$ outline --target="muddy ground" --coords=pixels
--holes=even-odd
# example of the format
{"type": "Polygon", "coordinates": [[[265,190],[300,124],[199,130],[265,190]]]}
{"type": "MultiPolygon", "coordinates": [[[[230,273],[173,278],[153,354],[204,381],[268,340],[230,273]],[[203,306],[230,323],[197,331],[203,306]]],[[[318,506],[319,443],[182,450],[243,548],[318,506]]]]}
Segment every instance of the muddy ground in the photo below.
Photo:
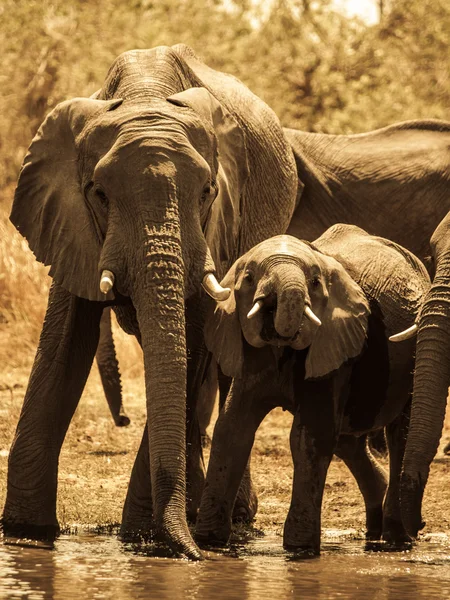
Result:
{"type": "MultiPolygon", "coordinates": [[[[132,421],[128,428],[115,428],[102,392],[97,367],[93,367],[87,386],[67,435],[60,458],[58,502],[58,518],[62,527],[71,531],[84,527],[91,529],[108,529],[119,523],[129,477],[145,421],[144,391],[139,350],[122,333],[119,340],[120,361],[124,368],[123,380],[125,408],[132,421]]],[[[292,466],[289,448],[289,433],[292,417],[278,408],[268,416],[259,429],[252,458],[253,476],[259,496],[259,510],[253,526],[263,532],[281,535],[289,504],[292,474],[292,466]]],[[[33,354],[27,347],[17,352],[21,340],[12,323],[3,326],[0,347],[0,356],[5,357],[0,372],[0,506],[4,504],[6,489],[7,457],[22,403],[33,354]],[[17,349],[8,354],[8,346],[17,349]]],[[[353,529],[356,536],[363,535],[365,518],[362,498],[352,477],[341,461],[334,459],[329,470],[323,504],[322,528],[353,529]]],[[[423,516],[427,524],[424,533],[450,532],[450,456],[444,456],[442,448],[450,439],[450,414],[448,414],[439,452],[433,464],[425,496],[423,516]]]]}

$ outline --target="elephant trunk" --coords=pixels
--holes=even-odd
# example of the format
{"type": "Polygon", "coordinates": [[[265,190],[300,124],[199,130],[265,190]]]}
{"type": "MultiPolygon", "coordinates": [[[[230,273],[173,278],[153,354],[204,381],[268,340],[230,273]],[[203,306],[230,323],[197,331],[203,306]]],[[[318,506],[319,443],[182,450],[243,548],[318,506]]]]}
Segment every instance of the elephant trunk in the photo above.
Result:
{"type": "Polygon", "coordinates": [[[450,282],[448,277],[442,277],[438,273],[425,299],[420,316],[417,340],[416,363],[411,418],[403,465],[401,484],[401,501],[402,519],[407,532],[415,538],[423,525],[421,515],[422,498],[429,473],[431,463],[437,451],[442,431],[450,382],[450,282]]]}
{"type": "Polygon", "coordinates": [[[156,226],[145,228],[146,234],[145,246],[147,250],[144,271],[139,274],[133,287],[132,299],[136,309],[142,340],[145,374],[153,512],[157,533],[178,553],[193,559],[202,559],[201,555],[190,534],[186,519],[186,371],[185,308],[184,304],[185,270],[182,255],[179,221],[176,217],[156,226]]]}
{"type": "Polygon", "coordinates": [[[305,306],[305,301],[307,297],[307,289],[305,277],[303,272],[297,265],[293,265],[288,268],[285,267],[277,273],[276,291],[277,297],[277,308],[274,320],[274,325],[278,335],[284,338],[293,338],[299,331],[304,314],[305,306]]]}

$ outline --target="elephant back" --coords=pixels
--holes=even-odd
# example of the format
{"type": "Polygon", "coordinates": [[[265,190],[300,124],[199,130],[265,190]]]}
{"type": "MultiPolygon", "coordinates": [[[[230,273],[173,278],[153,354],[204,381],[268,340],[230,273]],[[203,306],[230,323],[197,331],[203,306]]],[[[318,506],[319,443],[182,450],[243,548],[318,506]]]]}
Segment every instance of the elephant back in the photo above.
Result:
{"type": "Polygon", "coordinates": [[[386,335],[389,336],[412,325],[416,319],[424,297],[431,284],[426,268],[414,254],[394,242],[381,237],[373,236],[356,226],[343,224],[337,224],[330,228],[314,242],[314,246],[320,251],[338,260],[362,289],[371,302],[378,305],[384,322],[386,335]]]}

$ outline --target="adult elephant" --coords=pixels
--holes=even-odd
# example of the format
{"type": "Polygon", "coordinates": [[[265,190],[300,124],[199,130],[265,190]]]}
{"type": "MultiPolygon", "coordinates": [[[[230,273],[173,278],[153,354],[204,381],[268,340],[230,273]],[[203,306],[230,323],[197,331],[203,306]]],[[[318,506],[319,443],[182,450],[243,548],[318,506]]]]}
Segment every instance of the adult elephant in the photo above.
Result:
{"type": "MultiPolygon", "coordinates": [[[[415,537],[423,526],[421,511],[424,491],[429,474],[431,463],[437,451],[442,432],[446,410],[448,391],[450,384],[450,212],[438,226],[431,239],[432,261],[434,274],[433,283],[425,298],[417,323],[417,344],[411,419],[405,454],[401,485],[403,521],[409,534],[415,537]]],[[[450,182],[450,167],[447,174],[450,182]]]]}
{"type": "Polygon", "coordinates": [[[141,341],[144,357],[148,423],[132,474],[126,505],[126,521],[147,529],[151,518],[158,535],[180,555],[201,558],[186,523],[186,390],[189,385],[186,337],[194,363],[201,353],[195,345],[202,328],[202,310],[189,300],[199,293],[200,282],[216,300],[230,295],[216,280],[238,256],[263,239],[286,230],[295,205],[297,182],[296,166],[276,115],[235,78],[208,68],[184,45],[126,52],[115,60],[96,98],[78,98],[61,103],[50,113],[31,144],[20,175],[10,219],[28,241],[38,260],[51,265],[52,287],[40,342],[9,459],[7,494],[2,520],[5,533],[35,536],[57,534],[56,501],[58,458],[64,437],[89,373],[98,342],[100,317],[105,304],[114,305],[120,324],[141,341]]]}

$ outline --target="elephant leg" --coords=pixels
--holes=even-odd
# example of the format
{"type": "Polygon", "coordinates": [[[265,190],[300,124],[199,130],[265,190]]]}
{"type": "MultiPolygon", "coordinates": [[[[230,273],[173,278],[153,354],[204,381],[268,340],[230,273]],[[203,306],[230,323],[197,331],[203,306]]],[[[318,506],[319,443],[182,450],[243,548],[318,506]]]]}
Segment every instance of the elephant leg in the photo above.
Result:
{"type": "Polygon", "coordinates": [[[392,543],[402,543],[411,541],[410,537],[407,533],[402,523],[400,501],[400,480],[409,426],[411,404],[409,401],[398,417],[386,427],[386,435],[389,454],[389,483],[383,508],[383,539],[392,543]]]}
{"type": "Polygon", "coordinates": [[[149,449],[148,438],[148,428],[146,424],[142,438],[133,467],[122,514],[121,537],[125,539],[131,536],[143,536],[147,535],[151,532],[153,525],[152,490],[150,475],[149,449]]]}
{"type": "Polygon", "coordinates": [[[53,283],[50,292],[48,306],[37,352],[9,457],[7,489],[7,495],[2,520],[5,535],[53,538],[60,532],[56,514],[57,478],[59,454],[69,424],[79,401],[92,365],[99,338],[99,324],[103,308],[101,304],[77,298],[53,283]]]}
{"type": "Polygon", "coordinates": [[[381,539],[383,518],[383,502],[387,486],[387,478],[384,470],[372,454],[368,442],[366,434],[359,437],[349,435],[341,435],[334,453],[344,461],[354,477],[363,496],[366,510],[366,539],[371,540],[381,539]]]}
{"type": "Polygon", "coordinates": [[[117,426],[125,426],[129,425],[130,421],[124,410],[122,399],[122,390],[121,379],[111,327],[111,307],[106,307],[103,311],[102,317],[100,323],[100,337],[96,355],[96,359],[104,391],[113,420],[117,426]]]}
{"type": "Polygon", "coordinates": [[[199,423],[202,442],[202,447],[208,447],[210,440],[207,433],[207,429],[210,424],[216,401],[218,388],[217,375],[217,364],[214,360],[210,360],[203,383],[200,390],[200,395],[197,404],[197,411],[199,423]]]}
{"type": "Polygon", "coordinates": [[[215,426],[207,474],[206,483],[197,520],[195,537],[200,544],[223,545],[227,543],[231,532],[232,515],[237,493],[248,462],[256,431],[260,423],[273,407],[269,402],[262,400],[260,395],[253,390],[245,390],[242,380],[234,380],[224,407],[220,412],[215,426]]]}
{"type": "Polygon", "coordinates": [[[285,549],[313,554],[320,554],[321,526],[321,507],[327,471],[338,441],[345,399],[344,386],[348,381],[350,373],[349,367],[342,367],[332,378],[315,381],[305,380],[299,395],[290,436],[290,444],[294,467],[293,485],[291,502],[284,528],[283,544],[285,549]]]}
{"type": "Polygon", "coordinates": [[[187,504],[186,508],[188,521],[195,523],[204,487],[206,470],[204,461],[198,409],[198,402],[201,396],[201,388],[211,360],[211,356],[206,347],[203,333],[206,311],[210,299],[202,293],[186,301],[186,340],[188,356],[187,373],[186,440],[187,444],[186,463],[186,496],[187,504]]]}
{"type": "MultiPolygon", "coordinates": [[[[233,522],[239,522],[250,523],[254,518],[256,514],[258,506],[258,499],[251,476],[251,458],[249,458],[243,474],[233,509],[233,522]]],[[[232,379],[223,374],[218,365],[219,410],[220,412],[225,404],[232,383],[232,379]]]]}

